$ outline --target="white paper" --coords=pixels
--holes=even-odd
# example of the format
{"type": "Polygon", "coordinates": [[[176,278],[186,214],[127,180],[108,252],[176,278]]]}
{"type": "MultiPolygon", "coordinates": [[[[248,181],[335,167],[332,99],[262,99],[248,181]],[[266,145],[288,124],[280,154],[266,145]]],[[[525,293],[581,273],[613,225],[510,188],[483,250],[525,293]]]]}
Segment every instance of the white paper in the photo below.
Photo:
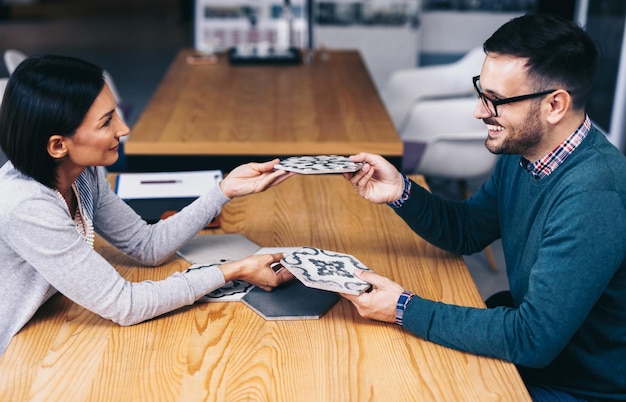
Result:
{"type": "Polygon", "coordinates": [[[261,248],[256,252],[253,254],[268,254],[281,253],[286,254],[284,255],[290,254],[300,249],[302,247],[264,247],[262,248],[261,248]]]}
{"type": "Polygon", "coordinates": [[[223,177],[221,170],[206,170],[204,171],[173,172],[137,173],[120,173],[117,179],[116,193],[123,199],[175,198],[198,197],[207,192],[213,187],[219,184],[223,177]]]}
{"type": "Polygon", "coordinates": [[[178,255],[193,264],[222,264],[229,261],[238,260],[250,256],[260,249],[260,246],[250,240],[241,234],[198,234],[182,246],[177,252],[178,255]]]}

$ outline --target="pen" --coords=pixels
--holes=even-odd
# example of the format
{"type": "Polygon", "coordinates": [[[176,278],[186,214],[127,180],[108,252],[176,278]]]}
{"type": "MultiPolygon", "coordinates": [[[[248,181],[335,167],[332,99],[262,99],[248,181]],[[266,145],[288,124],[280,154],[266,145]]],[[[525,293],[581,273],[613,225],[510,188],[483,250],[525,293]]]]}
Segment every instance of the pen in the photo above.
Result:
{"type": "Polygon", "coordinates": [[[143,180],[139,182],[141,183],[139,184],[171,184],[183,182],[180,180],[143,180]]]}

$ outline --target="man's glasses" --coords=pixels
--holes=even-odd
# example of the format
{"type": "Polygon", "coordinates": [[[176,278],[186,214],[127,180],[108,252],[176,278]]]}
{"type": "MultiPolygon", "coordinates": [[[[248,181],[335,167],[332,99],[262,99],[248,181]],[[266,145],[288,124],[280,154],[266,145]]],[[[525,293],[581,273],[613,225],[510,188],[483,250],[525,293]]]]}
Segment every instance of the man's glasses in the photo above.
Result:
{"type": "Polygon", "coordinates": [[[530,94],[524,95],[501,99],[492,99],[484,94],[480,85],[480,76],[473,76],[473,82],[474,90],[477,97],[480,98],[483,104],[489,111],[493,118],[498,116],[497,106],[510,103],[517,102],[528,99],[544,96],[551,93],[557,89],[548,90],[530,94]]]}

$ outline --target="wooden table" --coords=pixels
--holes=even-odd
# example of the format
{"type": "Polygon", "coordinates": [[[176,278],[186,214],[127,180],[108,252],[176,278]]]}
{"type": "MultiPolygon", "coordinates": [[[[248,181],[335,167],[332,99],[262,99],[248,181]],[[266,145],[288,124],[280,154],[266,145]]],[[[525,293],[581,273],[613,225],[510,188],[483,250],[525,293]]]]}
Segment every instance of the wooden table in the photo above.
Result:
{"type": "Polygon", "coordinates": [[[358,51],[328,51],[325,58],[317,53],[312,62],[294,66],[230,66],[225,55],[219,55],[217,64],[192,65],[186,62],[186,57],[195,52],[191,48],[180,51],[134,127],[125,145],[128,170],[145,171],[174,170],[197,169],[221,169],[227,171],[244,161],[263,160],[277,156],[326,154],[350,154],[366,151],[384,155],[399,167],[401,161],[403,146],[358,51]]]}
{"type": "MultiPolygon", "coordinates": [[[[412,401],[529,401],[525,387],[512,364],[455,351],[421,339],[394,325],[360,318],[350,303],[343,298],[319,320],[297,321],[266,321],[240,302],[200,303],[131,327],[120,327],[74,304],[61,295],[54,295],[41,309],[26,327],[17,334],[0,360],[0,401],[59,400],[84,401],[412,401]]],[[[395,280],[425,297],[444,302],[480,307],[484,305],[462,259],[434,247],[412,233],[388,206],[370,203],[360,198],[343,178],[336,176],[297,176],[264,193],[233,200],[223,210],[222,227],[214,233],[241,233],[261,246],[282,247],[307,245],[352,254],[374,270],[395,280]]],[[[99,241],[97,248],[128,280],[161,279],[190,265],[175,256],[160,268],[141,268],[107,244],[99,241]]]]}

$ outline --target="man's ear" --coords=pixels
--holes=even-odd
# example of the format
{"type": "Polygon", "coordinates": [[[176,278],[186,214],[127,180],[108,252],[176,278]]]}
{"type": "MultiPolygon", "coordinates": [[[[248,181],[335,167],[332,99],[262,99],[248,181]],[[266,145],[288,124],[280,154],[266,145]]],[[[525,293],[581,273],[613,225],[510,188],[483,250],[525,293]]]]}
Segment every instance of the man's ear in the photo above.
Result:
{"type": "Polygon", "coordinates": [[[550,106],[550,110],[548,116],[548,123],[555,124],[562,120],[567,113],[571,105],[571,95],[567,91],[563,90],[558,90],[549,96],[550,106]]]}
{"type": "Polygon", "coordinates": [[[65,141],[65,137],[58,135],[53,135],[49,138],[47,146],[47,150],[49,154],[52,158],[59,159],[63,158],[67,155],[69,151],[66,145],[65,141]]]}

